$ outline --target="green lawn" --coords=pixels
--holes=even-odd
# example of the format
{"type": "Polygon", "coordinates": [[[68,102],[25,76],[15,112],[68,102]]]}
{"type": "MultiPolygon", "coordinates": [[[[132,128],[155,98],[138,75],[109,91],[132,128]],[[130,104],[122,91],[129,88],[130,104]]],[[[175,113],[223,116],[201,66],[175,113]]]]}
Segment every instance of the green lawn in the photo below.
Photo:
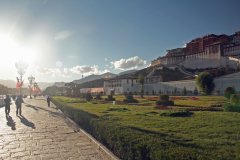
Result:
{"type": "MultiPolygon", "coordinates": [[[[139,99],[140,103],[146,103],[150,106],[114,105],[110,103],[104,104],[88,102],[75,98],[58,97],[54,97],[54,102],[60,106],[63,110],[68,111],[69,116],[73,119],[122,159],[207,159],[240,159],[240,113],[228,112],[220,112],[198,111],[189,117],[172,117],[160,116],[164,112],[174,112],[172,111],[160,110],[153,107],[155,102],[144,99],[139,99]]],[[[225,103],[226,102],[225,98],[214,96],[206,97],[202,96],[197,100],[190,100],[185,97],[174,101],[176,105],[190,107],[208,107],[212,105],[225,103]]],[[[115,97],[119,100],[123,99],[123,97],[115,97]]]]}

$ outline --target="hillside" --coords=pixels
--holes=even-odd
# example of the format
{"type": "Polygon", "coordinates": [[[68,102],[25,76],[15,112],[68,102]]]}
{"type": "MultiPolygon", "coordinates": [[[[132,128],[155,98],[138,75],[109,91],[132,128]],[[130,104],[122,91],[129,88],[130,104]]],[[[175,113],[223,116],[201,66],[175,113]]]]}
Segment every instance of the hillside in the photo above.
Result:
{"type": "Polygon", "coordinates": [[[118,75],[108,72],[106,73],[105,73],[101,75],[91,75],[84,78],[78,80],[74,80],[73,83],[78,84],[80,84],[91,81],[104,78],[112,78],[118,75]]]}
{"type": "Polygon", "coordinates": [[[165,67],[148,67],[141,70],[136,71],[128,74],[118,76],[119,78],[126,77],[138,78],[139,75],[143,75],[146,79],[147,76],[148,78],[155,77],[161,77],[163,82],[171,81],[175,81],[182,80],[188,78],[189,78],[189,76],[181,72],[178,68],[172,69],[165,67]]]}
{"type": "Polygon", "coordinates": [[[1,84],[9,88],[15,88],[16,86],[16,82],[12,80],[0,80],[0,84],[1,84]]]}

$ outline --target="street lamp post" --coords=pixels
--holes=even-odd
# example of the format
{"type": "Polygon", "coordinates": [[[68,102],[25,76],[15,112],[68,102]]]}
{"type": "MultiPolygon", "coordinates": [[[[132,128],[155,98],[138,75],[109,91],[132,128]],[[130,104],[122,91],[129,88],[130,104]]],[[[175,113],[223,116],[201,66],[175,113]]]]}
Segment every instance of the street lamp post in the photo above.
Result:
{"type": "Polygon", "coordinates": [[[20,95],[22,95],[22,90],[23,80],[23,76],[25,73],[28,66],[28,64],[23,61],[17,61],[19,62],[15,63],[15,66],[19,75],[20,75],[20,80],[17,76],[18,83],[21,85],[19,87],[20,91],[20,95]]]}
{"type": "Polygon", "coordinates": [[[30,99],[32,99],[31,92],[32,94],[32,91],[33,83],[35,79],[36,78],[31,75],[32,76],[28,77],[29,83],[29,87],[30,99]]]}

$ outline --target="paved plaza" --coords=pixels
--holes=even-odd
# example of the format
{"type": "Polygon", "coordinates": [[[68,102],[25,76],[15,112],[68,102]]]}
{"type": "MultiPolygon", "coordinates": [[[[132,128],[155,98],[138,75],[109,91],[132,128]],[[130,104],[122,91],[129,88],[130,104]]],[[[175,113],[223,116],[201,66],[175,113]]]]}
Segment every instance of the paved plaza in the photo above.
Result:
{"type": "Polygon", "coordinates": [[[0,108],[0,159],[6,160],[9,159],[34,159],[38,160],[49,159],[63,159],[63,160],[67,159],[94,160],[98,160],[115,159],[111,155],[111,153],[104,150],[99,144],[95,142],[81,130],[80,130],[70,121],[51,103],[51,107],[47,107],[47,102],[43,99],[24,99],[25,103],[22,107],[22,116],[16,116],[16,108],[15,103],[11,105],[10,117],[6,119],[5,112],[5,107],[0,108]]]}

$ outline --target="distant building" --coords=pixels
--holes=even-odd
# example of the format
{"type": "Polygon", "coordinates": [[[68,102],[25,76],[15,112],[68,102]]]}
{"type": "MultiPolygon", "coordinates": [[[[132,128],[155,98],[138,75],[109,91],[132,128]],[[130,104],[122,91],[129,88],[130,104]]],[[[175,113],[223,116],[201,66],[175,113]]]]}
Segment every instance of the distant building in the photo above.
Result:
{"type": "Polygon", "coordinates": [[[112,94],[122,94],[132,92],[139,92],[139,89],[137,79],[136,77],[132,77],[123,75],[124,76],[118,76],[114,78],[109,79],[105,79],[104,82],[104,88],[105,94],[109,95],[112,94]]]}
{"type": "MultiPolygon", "coordinates": [[[[145,75],[144,94],[157,94],[162,93],[167,94],[182,93],[184,88],[186,88],[188,92],[193,94],[194,89],[195,91],[196,85],[194,80],[194,74],[189,71],[200,70],[206,70],[214,72],[219,76],[217,72],[230,69],[235,72],[239,68],[240,60],[240,32],[236,32],[235,34],[229,36],[224,34],[220,35],[210,34],[193,40],[187,43],[185,47],[167,50],[166,55],[162,57],[159,57],[151,62],[151,66],[141,71],[145,75]]],[[[107,79],[104,80],[104,90],[106,95],[113,94],[140,93],[141,85],[137,81],[137,75],[142,73],[138,73],[136,74],[129,74],[107,79]]],[[[217,92],[218,94],[222,94],[228,85],[233,86],[238,88],[239,91],[240,85],[240,79],[235,76],[231,77],[225,77],[215,78],[214,82],[216,86],[214,92],[217,92]]]]}
{"type": "Polygon", "coordinates": [[[92,95],[103,94],[104,92],[104,88],[100,87],[101,88],[81,88],[80,91],[81,94],[91,93],[92,95]]]}
{"type": "Polygon", "coordinates": [[[168,50],[165,56],[157,58],[151,62],[151,66],[168,66],[177,65],[192,69],[209,68],[224,67],[237,68],[239,64],[238,58],[240,58],[240,32],[236,32],[236,33],[230,36],[224,35],[216,35],[212,34],[195,39],[186,44],[186,47],[182,48],[179,48],[168,50]],[[231,59],[236,57],[237,59],[231,59]]]}

